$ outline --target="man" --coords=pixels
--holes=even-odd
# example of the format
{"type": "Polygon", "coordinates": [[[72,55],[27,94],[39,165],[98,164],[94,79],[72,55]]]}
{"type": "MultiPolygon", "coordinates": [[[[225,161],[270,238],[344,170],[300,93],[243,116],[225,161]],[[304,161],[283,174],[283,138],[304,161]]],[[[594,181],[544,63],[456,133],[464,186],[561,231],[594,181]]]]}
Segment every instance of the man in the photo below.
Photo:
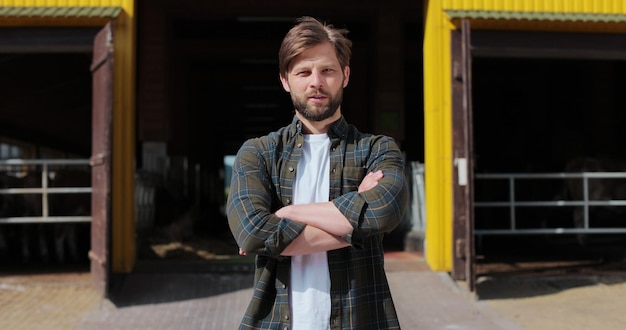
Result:
{"type": "Polygon", "coordinates": [[[396,143],[389,137],[362,133],[346,122],[341,112],[343,91],[350,79],[351,42],[346,36],[348,30],[335,28],[310,17],[302,17],[284,38],[279,53],[279,77],[285,90],[290,93],[295,109],[295,115],[291,124],[265,136],[245,141],[236,156],[227,207],[229,224],[241,254],[256,253],[256,265],[254,293],[239,329],[400,329],[384,270],[383,236],[398,225],[408,204],[408,196],[402,155],[396,143]]]}

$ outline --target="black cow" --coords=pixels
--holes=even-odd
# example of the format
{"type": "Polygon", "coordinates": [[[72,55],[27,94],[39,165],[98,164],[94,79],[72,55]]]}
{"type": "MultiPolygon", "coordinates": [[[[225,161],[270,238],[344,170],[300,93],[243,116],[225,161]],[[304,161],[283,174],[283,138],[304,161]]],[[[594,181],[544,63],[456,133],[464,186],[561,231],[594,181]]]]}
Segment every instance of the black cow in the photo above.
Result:
{"type": "MultiPolygon", "coordinates": [[[[28,262],[31,258],[31,247],[36,244],[40,247],[40,253],[42,258],[46,259],[48,255],[47,245],[42,243],[45,242],[44,229],[39,226],[32,226],[28,224],[16,223],[10,223],[1,225],[0,226],[2,233],[3,249],[3,254],[8,254],[12,246],[19,241],[20,251],[23,261],[28,262]],[[32,237],[36,237],[36,243],[32,242],[32,237]]],[[[4,193],[0,195],[0,217],[5,218],[15,218],[37,216],[41,214],[41,197],[35,194],[12,194],[4,193]]],[[[3,172],[0,176],[0,188],[4,189],[11,188],[30,188],[37,187],[36,179],[30,176],[3,172]]]]}
{"type": "MultiPolygon", "coordinates": [[[[36,251],[43,262],[48,262],[52,260],[50,250],[53,248],[57,262],[66,262],[68,253],[72,261],[78,261],[80,257],[78,242],[85,237],[79,237],[77,230],[82,229],[89,231],[89,223],[61,222],[51,222],[46,224],[44,220],[38,223],[8,224],[0,225],[0,248],[6,254],[11,247],[11,242],[19,241],[21,258],[23,262],[30,262],[34,256],[32,251],[36,251]]],[[[89,193],[48,193],[48,216],[90,216],[91,199],[89,193]]],[[[43,215],[42,194],[0,194],[0,217],[38,217],[43,215]]],[[[63,169],[50,172],[48,178],[48,187],[89,187],[91,183],[91,175],[89,171],[63,169]]],[[[0,175],[0,185],[4,188],[41,188],[41,173],[32,172],[27,175],[19,177],[6,174],[0,175]]]]}
{"type": "MultiPolygon", "coordinates": [[[[89,223],[63,222],[59,222],[54,225],[54,235],[55,251],[57,255],[57,260],[61,262],[65,262],[65,248],[68,248],[69,255],[72,261],[76,261],[80,259],[78,243],[85,234],[89,235],[89,223]]],[[[49,216],[91,216],[91,193],[56,193],[54,194],[49,194],[49,216]]],[[[49,177],[49,187],[67,187],[80,188],[91,187],[91,174],[90,170],[75,169],[65,169],[59,170],[51,171],[49,177]]]]}
{"type": "MultiPolygon", "coordinates": [[[[588,178],[588,201],[626,200],[626,178],[588,178]]],[[[597,172],[611,172],[626,173],[626,161],[607,158],[601,158],[581,157],[569,161],[566,165],[565,172],[570,173],[597,172]]],[[[596,227],[608,224],[622,226],[626,225],[626,220],[621,223],[618,221],[626,216],[626,207],[606,205],[607,206],[594,206],[589,208],[589,219],[594,218],[594,227],[596,227]]],[[[583,178],[571,178],[566,180],[566,199],[576,201],[584,201],[584,192],[583,178]]],[[[573,220],[576,228],[585,228],[584,222],[585,216],[584,211],[584,207],[574,207],[573,214],[573,220]]],[[[587,241],[587,236],[581,233],[577,235],[578,240],[581,245],[586,245],[587,241]]]]}

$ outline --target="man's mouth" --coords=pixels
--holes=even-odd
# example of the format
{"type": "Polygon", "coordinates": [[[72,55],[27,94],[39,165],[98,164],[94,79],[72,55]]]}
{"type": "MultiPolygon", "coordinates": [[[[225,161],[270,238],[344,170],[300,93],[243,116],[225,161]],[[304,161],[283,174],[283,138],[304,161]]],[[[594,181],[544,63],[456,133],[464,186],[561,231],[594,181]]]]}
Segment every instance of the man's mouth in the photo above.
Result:
{"type": "Polygon", "coordinates": [[[318,100],[322,100],[328,98],[325,95],[321,94],[317,94],[309,96],[310,99],[318,100]]]}

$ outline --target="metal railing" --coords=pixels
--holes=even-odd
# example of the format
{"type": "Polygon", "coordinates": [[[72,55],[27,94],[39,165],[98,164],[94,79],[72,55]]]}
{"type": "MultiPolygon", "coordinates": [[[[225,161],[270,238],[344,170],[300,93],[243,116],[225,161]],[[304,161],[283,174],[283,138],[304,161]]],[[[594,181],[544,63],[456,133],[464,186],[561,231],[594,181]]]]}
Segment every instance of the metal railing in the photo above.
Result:
{"type": "MultiPolygon", "coordinates": [[[[589,207],[594,206],[626,206],[626,200],[589,200],[589,180],[602,179],[626,179],[626,173],[604,172],[583,172],[581,173],[537,173],[533,174],[511,173],[487,174],[475,174],[475,181],[481,180],[506,180],[508,184],[508,201],[474,201],[474,208],[500,208],[505,207],[509,209],[509,219],[508,228],[502,229],[493,229],[475,228],[475,234],[480,235],[484,234],[495,235],[528,234],[595,234],[626,233],[626,218],[623,227],[610,227],[594,228],[589,225],[589,207]],[[516,182],[522,180],[543,180],[546,179],[562,179],[565,186],[565,179],[582,179],[583,200],[560,200],[526,201],[516,200],[516,182]],[[520,228],[516,214],[516,210],[523,207],[583,207],[584,223],[582,227],[532,228],[520,228]]],[[[572,215],[572,226],[574,224],[572,215]]]]}
{"type": "Polygon", "coordinates": [[[91,216],[61,215],[50,216],[49,211],[49,196],[52,194],[77,194],[92,193],[92,188],[90,183],[88,187],[50,187],[49,184],[50,167],[57,166],[61,167],[80,166],[89,166],[89,159],[10,159],[10,160],[0,160],[0,172],[18,172],[22,171],[26,172],[31,171],[31,167],[38,167],[37,173],[41,172],[41,185],[38,187],[8,187],[0,188],[0,194],[15,195],[36,194],[41,195],[41,216],[18,216],[0,217],[0,224],[24,223],[81,222],[91,222],[91,216]]]}

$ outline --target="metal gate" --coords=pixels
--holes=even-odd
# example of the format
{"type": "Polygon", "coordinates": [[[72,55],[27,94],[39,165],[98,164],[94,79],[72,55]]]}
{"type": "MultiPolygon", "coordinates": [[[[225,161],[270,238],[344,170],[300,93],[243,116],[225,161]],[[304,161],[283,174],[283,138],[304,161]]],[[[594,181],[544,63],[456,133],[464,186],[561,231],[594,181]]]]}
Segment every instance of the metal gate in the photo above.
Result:
{"type": "Polygon", "coordinates": [[[89,159],[12,159],[0,161],[0,173],[7,178],[11,177],[22,178],[29,176],[34,179],[33,173],[38,176],[38,186],[35,181],[30,181],[36,184],[25,187],[22,180],[20,185],[9,185],[5,179],[3,182],[3,186],[0,190],[0,195],[37,195],[41,198],[36,202],[41,202],[39,209],[21,214],[0,215],[0,225],[4,224],[25,223],[49,223],[72,222],[91,222],[91,215],[59,214],[51,215],[49,211],[50,205],[50,195],[57,194],[91,194],[92,190],[91,185],[87,186],[73,187],[51,187],[49,183],[50,179],[59,168],[64,169],[82,167],[89,170],[89,159]]]}
{"type": "MultiPolygon", "coordinates": [[[[477,209],[506,209],[508,213],[508,219],[497,219],[497,228],[475,228],[475,235],[510,235],[533,234],[605,234],[626,233],[626,219],[623,226],[615,227],[595,227],[590,224],[590,207],[626,207],[626,200],[594,200],[590,198],[589,188],[591,180],[611,179],[615,180],[626,179],[626,173],[620,172],[582,172],[580,173],[512,173],[488,174],[475,174],[476,186],[482,186],[488,190],[493,183],[498,182],[507,188],[508,192],[503,200],[476,200],[473,205],[477,209]],[[565,187],[565,180],[580,179],[583,189],[583,198],[579,200],[566,199],[562,197],[548,200],[519,200],[517,195],[519,183],[531,181],[560,180],[565,187]],[[548,228],[544,227],[529,227],[524,224],[528,219],[518,217],[518,211],[524,208],[536,208],[539,207],[553,208],[576,207],[581,207],[583,211],[583,225],[575,227],[573,221],[571,227],[564,226],[548,228]]],[[[480,220],[478,214],[476,220],[480,220]]]]}

